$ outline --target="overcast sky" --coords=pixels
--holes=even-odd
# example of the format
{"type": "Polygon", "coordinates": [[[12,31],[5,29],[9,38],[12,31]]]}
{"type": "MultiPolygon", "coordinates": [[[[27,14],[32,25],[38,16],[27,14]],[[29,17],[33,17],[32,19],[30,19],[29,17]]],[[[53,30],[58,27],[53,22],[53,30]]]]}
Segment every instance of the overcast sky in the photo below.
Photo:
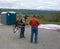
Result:
{"type": "Polygon", "coordinates": [[[8,8],[21,9],[33,9],[46,10],[60,10],[60,0],[0,0],[0,8],[8,8]]]}

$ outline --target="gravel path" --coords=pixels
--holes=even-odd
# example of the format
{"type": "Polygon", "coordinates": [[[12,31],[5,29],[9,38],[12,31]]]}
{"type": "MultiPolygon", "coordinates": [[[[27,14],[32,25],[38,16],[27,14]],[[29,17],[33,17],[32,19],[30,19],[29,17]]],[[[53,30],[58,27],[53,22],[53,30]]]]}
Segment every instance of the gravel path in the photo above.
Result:
{"type": "Polygon", "coordinates": [[[43,29],[39,29],[39,34],[38,38],[39,36],[38,44],[30,43],[30,27],[28,26],[26,26],[26,29],[25,34],[26,38],[24,39],[20,39],[19,37],[19,33],[15,33],[14,35],[13,31],[13,27],[11,26],[9,26],[5,25],[7,26],[1,25],[0,26],[0,49],[60,49],[60,32],[59,31],[49,30],[43,29]]]}

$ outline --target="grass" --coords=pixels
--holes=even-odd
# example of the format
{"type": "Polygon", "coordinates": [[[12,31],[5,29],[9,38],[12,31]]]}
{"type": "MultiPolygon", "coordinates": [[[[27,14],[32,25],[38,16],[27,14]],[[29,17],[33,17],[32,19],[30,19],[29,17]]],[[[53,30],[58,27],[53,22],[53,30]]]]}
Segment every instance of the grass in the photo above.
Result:
{"type": "Polygon", "coordinates": [[[43,24],[56,24],[60,25],[60,22],[54,22],[52,21],[40,20],[43,24]]]}
{"type": "Polygon", "coordinates": [[[27,21],[26,19],[26,24],[29,24],[29,22],[31,18],[32,17],[28,17],[27,21]]]}
{"type": "MultiPolygon", "coordinates": [[[[60,22],[56,22],[48,21],[40,19],[39,21],[44,24],[56,24],[60,25],[60,22]]],[[[29,17],[26,22],[28,25],[29,23],[29,22],[31,18],[32,17],[29,17]]]]}

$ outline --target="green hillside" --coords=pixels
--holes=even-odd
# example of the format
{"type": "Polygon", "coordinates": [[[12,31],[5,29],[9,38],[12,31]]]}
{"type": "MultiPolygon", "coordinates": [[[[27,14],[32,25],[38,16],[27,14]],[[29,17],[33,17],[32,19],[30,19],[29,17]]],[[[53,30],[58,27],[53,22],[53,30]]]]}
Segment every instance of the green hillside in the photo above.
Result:
{"type": "MultiPolygon", "coordinates": [[[[50,10],[51,11],[45,10],[36,10],[24,9],[0,9],[0,12],[3,12],[14,11],[17,13],[28,14],[47,14],[55,12],[56,12],[58,11],[54,11],[50,10]]],[[[60,12],[59,10],[58,12],[60,12]]]]}

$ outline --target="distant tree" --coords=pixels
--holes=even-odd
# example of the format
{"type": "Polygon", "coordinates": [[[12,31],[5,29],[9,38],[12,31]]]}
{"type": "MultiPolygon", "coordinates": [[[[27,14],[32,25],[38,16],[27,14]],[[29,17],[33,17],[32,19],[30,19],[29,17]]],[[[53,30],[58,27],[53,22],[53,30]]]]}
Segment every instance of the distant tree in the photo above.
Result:
{"type": "Polygon", "coordinates": [[[45,16],[47,15],[42,14],[38,14],[37,17],[39,19],[45,19],[45,16]]]}
{"type": "Polygon", "coordinates": [[[53,13],[52,13],[48,15],[47,14],[46,20],[51,21],[57,21],[55,22],[60,21],[60,13],[59,12],[55,12],[53,13]]]}

